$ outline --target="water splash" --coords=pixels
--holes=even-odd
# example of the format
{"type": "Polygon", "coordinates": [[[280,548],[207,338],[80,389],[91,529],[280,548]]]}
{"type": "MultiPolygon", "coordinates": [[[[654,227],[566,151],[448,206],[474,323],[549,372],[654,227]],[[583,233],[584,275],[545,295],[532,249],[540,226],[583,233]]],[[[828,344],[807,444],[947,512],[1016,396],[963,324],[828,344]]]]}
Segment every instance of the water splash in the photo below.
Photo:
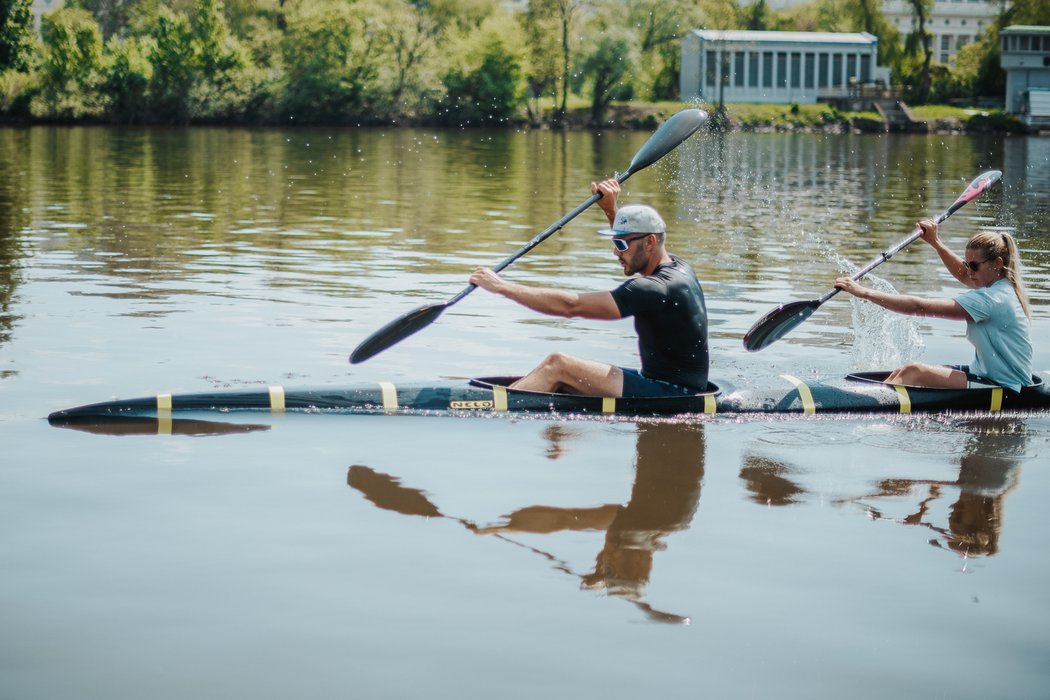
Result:
{"type": "MultiPolygon", "coordinates": [[[[852,313],[852,326],[854,337],[852,357],[852,365],[858,369],[891,369],[918,359],[925,350],[925,343],[920,333],[917,321],[912,317],[892,312],[868,302],[850,296],[852,313]]],[[[866,283],[876,290],[891,293],[898,292],[888,281],[869,273],[865,278],[866,283]]],[[[834,256],[842,274],[854,275],[860,268],[841,256],[834,256]]]]}

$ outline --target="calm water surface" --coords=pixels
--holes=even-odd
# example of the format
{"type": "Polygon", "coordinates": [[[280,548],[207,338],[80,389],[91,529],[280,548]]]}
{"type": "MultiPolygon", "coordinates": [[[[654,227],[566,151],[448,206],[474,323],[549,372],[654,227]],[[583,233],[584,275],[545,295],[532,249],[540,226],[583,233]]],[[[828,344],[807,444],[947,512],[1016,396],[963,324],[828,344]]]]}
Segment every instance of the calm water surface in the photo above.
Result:
{"type": "MultiPolygon", "coordinates": [[[[371,331],[417,305],[445,300],[462,289],[473,266],[496,263],[588,196],[587,183],[626,168],[647,133],[567,134],[403,130],[0,129],[0,698],[531,698],[535,697],[1044,698],[1050,695],[1050,533],[1045,516],[1050,484],[1050,415],[643,421],[264,415],[226,427],[188,425],[189,435],[100,435],[49,427],[43,417],[55,409],[123,396],[265,384],[305,385],[429,380],[525,371],[553,348],[629,366],[637,362],[632,324],[544,318],[483,292],[473,294],[424,331],[360,366],[345,357],[371,331]]],[[[775,384],[783,372],[810,379],[907,361],[965,362],[971,355],[959,324],[901,319],[837,298],[784,340],[757,354],[744,353],[740,339],[756,318],[778,303],[822,295],[840,272],[860,266],[909,233],[916,218],[942,212],[983,169],[1003,169],[1002,184],[941,227],[956,250],[979,228],[997,227],[1018,235],[1028,276],[1038,370],[1050,370],[1050,139],[922,136],[704,135],[629,181],[622,201],[653,203],[670,223],[669,247],[696,268],[708,295],[715,380],[775,384]]],[[[519,281],[586,290],[609,289],[622,279],[610,248],[593,234],[603,220],[595,208],[507,271],[519,281]]],[[[913,293],[951,296],[961,290],[920,242],[878,269],[873,283],[913,293]]]]}

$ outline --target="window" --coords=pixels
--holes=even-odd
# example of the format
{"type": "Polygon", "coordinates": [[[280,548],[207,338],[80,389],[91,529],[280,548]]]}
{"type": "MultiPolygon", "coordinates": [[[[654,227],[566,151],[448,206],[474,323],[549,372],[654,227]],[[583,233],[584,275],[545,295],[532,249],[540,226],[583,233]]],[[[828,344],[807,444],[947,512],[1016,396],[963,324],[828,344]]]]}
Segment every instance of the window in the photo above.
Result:
{"type": "Polygon", "coordinates": [[[791,87],[796,88],[801,87],[801,53],[791,53],[791,76],[790,83],[791,87]]]}
{"type": "Polygon", "coordinates": [[[969,43],[970,37],[965,35],[958,35],[957,40],[956,49],[959,50],[961,49],[969,43]]]}
{"type": "Polygon", "coordinates": [[[828,76],[829,60],[829,54],[825,53],[819,54],[818,73],[818,87],[827,87],[829,84],[828,76]]]}
{"type": "Polygon", "coordinates": [[[762,87],[771,87],[773,84],[773,52],[763,52],[762,57],[762,87]]]}
{"type": "Polygon", "coordinates": [[[738,87],[742,87],[746,84],[745,67],[745,60],[746,56],[745,52],[739,51],[734,52],[734,69],[735,73],[734,78],[734,86],[738,87]]]}
{"type": "Polygon", "coordinates": [[[805,87],[811,89],[815,87],[815,59],[816,57],[814,53],[807,53],[805,56],[805,66],[804,70],[805,80],[805,87]]]}
{"type": "Polygon", "coordinates": [[[749,67],[748,78],[748,87],[758,87],[759,83],[759,54],[756,52],[750,52],[748,55],[748,63],[749,67]]]}
{"type": "Polygon", "coordinates": [[[942,35],[940,38],[940,49],[942,52],[946,52],[950,50],[951,39],[951,35],[942,35]]]}
{"type": "Polygon", "coordinates": [[[777,52],[777,87],[787,87],[788,83],[787,56],[787,52],[777,52]]]}
{"type": "Polygon", "coordinates": [[[842,77],[843,56],[840,54],[832,54],[832,72],[829,83],[833,86],[840,86],[844,84],[842,77]]]}
{"type": "Polygon", "coordinates": [[[871,55],[864,54],[860,58],[860,79],[861,83],[869,83],[872,81],[871,66],[871,55]]]}
{"type": "Polygon", "coordinates": [[[705,84],[710,87],[713,87],[717,85],[717,64],[718,66],[717,56],[715,51],[706,51],[705,70],[705,84]]]}
{"type": "Polygon", "coordinates": [[[849,54],[846,58],[846,65],[847,73],[846,78],[848,82],[853,79],[857,78],[857,56],[854,54],[849,54]]]}
{"type": "Polygon", "coordinates": [[[1029,37],[1025,35],[1019,36],[1020,42],[1019,50],[1024,51],[1029,50],[1029,37]]]}

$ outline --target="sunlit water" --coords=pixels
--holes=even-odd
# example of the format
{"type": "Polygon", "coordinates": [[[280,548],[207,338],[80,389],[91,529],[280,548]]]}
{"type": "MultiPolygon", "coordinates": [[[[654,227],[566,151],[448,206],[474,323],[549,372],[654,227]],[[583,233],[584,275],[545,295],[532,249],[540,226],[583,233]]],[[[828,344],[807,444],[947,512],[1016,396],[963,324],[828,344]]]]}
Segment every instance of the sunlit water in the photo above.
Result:
{"type": "MultiPolygon", "coordinates": [[[[43,417],[55,409],[122,396],[282,383],[286,386],[445,379],[525,371],[553,348],[629,366],[637,361],[631,324],[543,318],[479,290],[448,310],[436,324],[362,365],[349,366],[347,354],[374,329],[417,305],[447,300],[463,288],[473,266],[496,263],[586,198],[588,182],[624,170],[647,135],[377,130],[142,130],[32,128],[0,130],[0,625],[0,698],[563,697],[1045,698],[1050,690],[1048,539],[1043,498],[1050,490],[1050,417],[1034,416],[610,420],[287,415],[237,419],[236,427],[189,425],[186,435],[97,435],[49,427],[43,417]]],[[[909,359],[964,363],[972,355],[959,323],[903,320],[837,296],[785,339],[754,355],[741,347],[742,333],[776,303],[814,298],[908,234],[917,218],[939,214],[982,170],[1003,169],[1003,182],[945,222],[941,235],[957,250],[980,227],[1001,227],[1020,239],[1033,306],[1037,369],[1050,371],[1050,139],[772,135],[701,136],[627,182],[623,201],[654,204],[670,223],[669,248],[695,266],[708,296],[714,377],[745,386],[893,366],[909,359]]],[[[586,290],[609,289],[622,279],[610,248],[593,234],[603,220],[595,208],[516,263],[506,273],[521,282],[586,290]]],[[[910,293],[950,296],[961,290],[920,241],[877,269],[869,283],[910,293]]]]}

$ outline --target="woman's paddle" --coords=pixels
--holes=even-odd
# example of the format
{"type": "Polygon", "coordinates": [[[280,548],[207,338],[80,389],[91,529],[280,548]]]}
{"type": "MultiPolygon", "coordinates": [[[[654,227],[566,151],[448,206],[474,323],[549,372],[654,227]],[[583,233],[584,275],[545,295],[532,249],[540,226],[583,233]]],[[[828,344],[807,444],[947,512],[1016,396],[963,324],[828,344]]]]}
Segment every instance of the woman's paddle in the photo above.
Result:
{"type": "MultiPolygon", "coordinates": [[[[366,338],[350,355],[350,362],[355,364],[364,361],[397,343],[435,321],[443,311],[461,300],[476,288],[472,284],[446,302],[419,307],[390,322],[366,338]]],[[[688,109],[677,113],[660,126],[635,155],[626,172],[617,176],[617,180],[621,183],[627,180],[630,176],[656,162],[683,142],[703,125],[707,119],[707,113],[698,109],[688,109]]],[[[498,273],[545,240],[601,198],[599,193],[593,195],[572,211],[546,229],[492,269],[498,273]]]]}
{"type": "MultiPolygon", "coordinates": [[[[842,290],[836,288],[817,299],[782,304],[764,316],[752,326],[744,336],[743,343],[747,351],[758,351],[778,340],[806,320],[822,305],[842,290]]],[[[936,218],[938,225],[964,205],[980,195],[1001,178],[1001,171],[995,170],[983,173],[975,178],[951,206],[936,218]]],[[[852,280],[858,280],[921,236],[921,230],[917,227],[908,237],[882,253],[868,265],[852,276],[852,280]]]]}

